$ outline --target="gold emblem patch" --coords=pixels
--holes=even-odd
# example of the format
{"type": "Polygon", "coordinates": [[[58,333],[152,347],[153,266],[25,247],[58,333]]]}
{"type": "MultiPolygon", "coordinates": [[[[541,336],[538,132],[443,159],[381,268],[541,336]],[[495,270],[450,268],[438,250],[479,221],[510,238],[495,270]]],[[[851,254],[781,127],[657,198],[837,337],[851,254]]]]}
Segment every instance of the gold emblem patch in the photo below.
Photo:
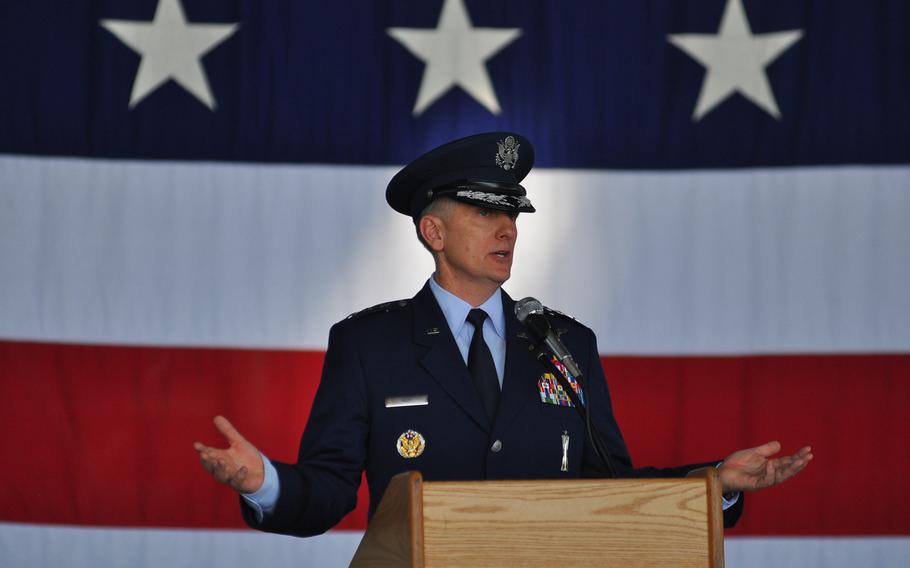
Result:
{"type": "Polygon", "coordinates": [[[399,436],[397,443],[397,449],[399,454],[404,458],[409,459],[419,457],[423,452],[426,446],[425,440],[421,434],[413,430],[408,430],[399,436]]]}

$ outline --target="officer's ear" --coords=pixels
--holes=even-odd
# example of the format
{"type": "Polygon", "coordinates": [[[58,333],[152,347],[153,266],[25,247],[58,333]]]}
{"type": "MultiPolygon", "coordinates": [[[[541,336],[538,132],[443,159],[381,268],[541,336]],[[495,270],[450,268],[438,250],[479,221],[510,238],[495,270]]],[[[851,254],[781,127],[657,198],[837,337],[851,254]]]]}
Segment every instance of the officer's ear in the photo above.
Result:
{"type": "Polygon", "coordinates": [[[425,245],[433,252],[440,252],[444,247],[445,226],[442,218],[433,214],[426,214],[420,220],[418,226],[420,234],[425,245]]]}

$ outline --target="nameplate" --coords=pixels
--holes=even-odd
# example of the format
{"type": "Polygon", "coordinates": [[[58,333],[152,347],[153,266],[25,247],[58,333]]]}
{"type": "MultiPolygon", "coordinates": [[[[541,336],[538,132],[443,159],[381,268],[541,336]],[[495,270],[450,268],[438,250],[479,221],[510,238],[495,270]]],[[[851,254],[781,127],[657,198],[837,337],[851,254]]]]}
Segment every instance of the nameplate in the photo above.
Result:
{"type": "Polygon", "coordinates": [[[414,395],[412,396],[407,396],[387,397],[385,400],[385,407],[388,408],[411,407],[416,406],[423,406],[428,405],[428,395],[414,395]]]}

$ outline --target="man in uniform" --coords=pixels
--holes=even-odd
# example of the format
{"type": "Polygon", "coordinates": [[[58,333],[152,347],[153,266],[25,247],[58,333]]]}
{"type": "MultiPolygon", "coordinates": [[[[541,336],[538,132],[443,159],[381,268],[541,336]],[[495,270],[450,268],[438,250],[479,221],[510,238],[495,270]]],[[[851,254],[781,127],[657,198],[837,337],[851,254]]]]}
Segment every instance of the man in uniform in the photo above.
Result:
{"type": "MultiPolygon", "coordinates": [[[[303,536],[324,533],[354,508],[363,470],[367,471],[371,516],[392,476],[416,469],[428,480],[549,479],[610,476],[585,436],[585,425],[553,378],[530,354],[531,341],[514,315],[515,301],[500,288],[509,278],[517,235],[516,217],[535,210],[520,183],[531,168],[535,156],[529,141],[514,133],[488,133],[457,140],[426,153],[401,170],[390,182],[385,196],[393,209],[413,218],[420,241],[433,254],[436,270],[415,298],[382,304],[353,315],[331,328],[321,381],[300,446],[297,464],[268,460],[222,416],[214,421],[230,445],[225,450],[194,443],[204,469],[240,493],[243,517],[254,529],[303,536]]],[[[681,476],[702,464],[667,469],[633,468],[612,408],[593,332],[571,318],[552,312],[547,316],[580,367],[585,384],[571,383],[586,407],[620,477],[681,476]]],[[[724,525],[731,526],[743,511],[742,491],[760,489],[782,482],[805,467],[813,457],[808,446],[791,456],[773,458],[781,444],[773,442],[730,454],[718,469],[724,489],[724,525]]]]}

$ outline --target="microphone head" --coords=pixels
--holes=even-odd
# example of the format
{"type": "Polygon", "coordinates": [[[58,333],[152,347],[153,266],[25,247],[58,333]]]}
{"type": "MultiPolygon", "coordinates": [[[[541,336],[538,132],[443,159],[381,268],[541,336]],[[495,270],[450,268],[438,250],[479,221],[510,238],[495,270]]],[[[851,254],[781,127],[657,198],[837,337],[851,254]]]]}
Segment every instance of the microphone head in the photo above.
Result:
{"type": "Polygon", "coordinates": [[[536,299],[532,297],[526,297],[516,302],[515,307],[515,314],[518,321],[524,324],[528,316],[532,314],[542,315],[544,311],[543,305],[536,299]]]}

